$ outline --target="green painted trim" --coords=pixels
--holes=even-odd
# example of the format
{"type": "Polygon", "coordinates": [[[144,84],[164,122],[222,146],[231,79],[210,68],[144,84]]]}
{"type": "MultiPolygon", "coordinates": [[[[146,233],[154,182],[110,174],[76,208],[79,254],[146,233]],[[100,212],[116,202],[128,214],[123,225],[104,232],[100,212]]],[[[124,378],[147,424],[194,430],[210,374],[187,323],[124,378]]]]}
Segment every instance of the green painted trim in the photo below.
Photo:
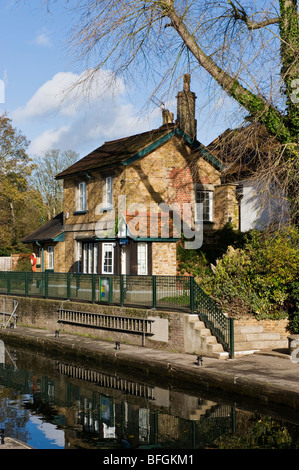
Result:
{"type": "Polygon", "coordinates": [[[205,148],[199,141],[191,139],[191,137],[187,134],[180,128],[175,128],[162,137],[156,141],[152,143],[124,162],[123,161],[122,165],[127,166],[151,152],[161,145],[165,143],[175,136],[179,136],[184,138],[189,145],[195,149],[200,151],[205,158],[214,166],[216,166],[219,170],[223,170],[223,165],[220,160],[213,155],[209,152],[205,148]]]}
{"type": "Polygon", "coordinates": [[[180,136],[184,138],[188,143],[190,145],[197,150],[199,150],[203,155],[205,157],[215,166],[220,170],[221,170],[225,169],[221,161],[209,152],[205,148],[200,142],[196,140],[192,140],[190,136],[185,133],[180,128],[176,128],[178,129],[175,129],[175,134],[180,136]]]}
{"type": "Polygon", "coordinates": [[[54,237],[53,238],[52,240],[55,242],[64,242],[65,240],[65,232],[63,232],[54,237]]]}
{"type": "Polygon", "coordinates": [[[171,130],[165,135],[159,139],[149,145],[140,151],[132,157],[129,158],[129,159],[122,163],[122,165],[126,166],[145,156],[147,154],[151,152],[161,145],[165,143],[169,140],[175,135],[175,131],[171,130]]]}
{"type": "Polygon", "coordinates": [[[141,238],[133,238],[134,241],[139,242],[146,242],[144,241],[151,242],[177,242],[181,240],[178,237],[177,239],[171,238],[143,238],[139,237],[141,238]]]}

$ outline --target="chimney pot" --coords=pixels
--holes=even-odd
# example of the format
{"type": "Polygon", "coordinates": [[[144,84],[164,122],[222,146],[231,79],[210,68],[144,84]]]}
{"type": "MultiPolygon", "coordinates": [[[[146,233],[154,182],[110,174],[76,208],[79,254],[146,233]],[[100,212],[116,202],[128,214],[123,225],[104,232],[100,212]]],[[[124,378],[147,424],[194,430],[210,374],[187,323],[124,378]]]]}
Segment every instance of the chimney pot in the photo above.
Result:
{"type": "Polygon", "coordinates": [[[174,114],[170,112],[171,111],[165,109],[165,110],[162,111],[163,125],[169,124],[173,123],[174,115],[174,114]]]}

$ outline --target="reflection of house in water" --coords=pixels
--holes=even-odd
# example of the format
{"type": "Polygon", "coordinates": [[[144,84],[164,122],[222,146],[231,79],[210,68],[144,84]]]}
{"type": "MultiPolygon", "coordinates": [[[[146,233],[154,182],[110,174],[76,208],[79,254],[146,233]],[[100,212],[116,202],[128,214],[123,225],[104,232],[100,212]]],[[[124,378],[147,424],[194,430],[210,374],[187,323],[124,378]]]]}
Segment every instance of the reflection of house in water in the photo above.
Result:
{"type": "Polygon", "coordinates": [[[177,442],[183,448],[201,448],[210,444],[209,439],[212,434],[214,439],[227,431],[231,431],[233,415],[231,407],[220,405],[212,401],[203,399],[172,390],[148,385],[125,378],[67,364],[59,363],[58,368],[60,373],[74,379],[86,381],[94,385],[85,390],[85,395],[79,398],[77,384],[73,383],[69,388],[70,407],[73,400],[77,402],[78,424],[82,426],[82,431],[98,434],[100,442],[107,447],[111,440],[111,447],[115,447],[115,442],[128,443],[133,447],[146,446],[165,446],[177,442]]]}
{"type": "Polygon", "coordinates": [[[65,435],[65,447],[70,448],[90,448],[90,443],[96,447],[114,448],[130,446],[134,448],[147,446],[151,447],[202,448],[213,444],[215,438],[233,429],[233,414],[231,406],[224,406],[211,401],[170,389],[158,387],[124,376],[53,361],[44,363],[40,357],[31,361],[33,372],[26,371],[26,364],[30,364],[26,354],[22,353],[18,360],[19,371],[7,362],[4,368],[0,366],[0,384],[26,394],[32,395],[31,412],[44,416],[45,422],[63,427],[65,435]]]}

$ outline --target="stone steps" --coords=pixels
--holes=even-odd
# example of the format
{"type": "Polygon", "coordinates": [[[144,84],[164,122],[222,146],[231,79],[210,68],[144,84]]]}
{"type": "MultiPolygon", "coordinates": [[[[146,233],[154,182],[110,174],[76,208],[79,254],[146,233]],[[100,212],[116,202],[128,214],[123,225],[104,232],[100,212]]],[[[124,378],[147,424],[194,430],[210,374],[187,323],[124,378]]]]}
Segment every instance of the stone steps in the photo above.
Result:
{"type": "Polygon", "coordinates": [[[190,420],[199,420],[205,416],[205,415],[213,410],[217,404],[214,402],[207,400],[203,400],[203,402],[200,406],[199,404],[197,409],[190,412],[189,417],[190,420]]]}
{"type": "Polygon", "coordinates": [[[218,358],[221,359],[225,359],[229,357],[228,353],[224,351],[223,346],[219,343],[217,341],[216,337],[212,335],[210,330],[206,328],[204,322],[199,320],[198,315],[187,315],[187,326],[189,345],[189,349],[188,346],[186,352],[197,354],[205,356],[218,358]]]}
{"type": "MultiPolygon", "coordinates": [[[[236,357],[251,354],[257,351],[264,350],[285,348],[289,346],[287,338],[282,338],[280,333],[272,332],[265,332],[262,325],[240,325],[236,320],[234,323],[234,349],[236,357]]],[[[187,329],[190,340],[189,350],[185,351],[196,354],[201,354],[204,356],[213,357],[221,359],[228,359],[229,353],[225,352],[222,345],[218,343],[216,337],[212,335],[210,330],[206,328],[204,322],[199,320],[198,315],[188,315],[188,322],[187,329]]]]}
{"type": "Polygon", "coordinates": [[[235,355],[248,354],[253,353],[256,351],[270,349],[275,349],[284,348],[288,346],[287,338],[282,338],[280,333],[272,332],[265,332],[262,325],[239,325],[237,321],[235,321],[234,332],[234,343],[235,355]]]}

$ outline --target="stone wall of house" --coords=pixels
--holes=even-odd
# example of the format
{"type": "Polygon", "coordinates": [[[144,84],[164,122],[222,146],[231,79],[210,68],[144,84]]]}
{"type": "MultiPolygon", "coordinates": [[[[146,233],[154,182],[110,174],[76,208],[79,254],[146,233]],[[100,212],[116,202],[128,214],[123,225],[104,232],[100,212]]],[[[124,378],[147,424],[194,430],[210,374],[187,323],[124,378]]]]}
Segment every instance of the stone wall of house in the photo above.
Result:
{"type": "Polygon", "coordinates": [[[42,269],[42,255],[44,260],[44,270],[49,269],[48,256],[48,247],[53,245],[54,249],[54,270],[57,272],[65,272],[66,266],[65,262],[66,258],[65,254],[66,248],[65,243],[61,242],[55,242],[57,243],[51,242],[53,243],[45,243],[43,246],[43,256],[41,250],[39,250],[39,246],[35,245],[34,244],[33,251],[36,255],[37,259],[37,267],[36,271],[41,273],[42,269]]]}
{"type": "MultiPolygon", "coordinates": [[[[114,174],[113,183],[114,208],[117,215],[118,201],[118,195],[125,195],[127,207],[135,203],[143,204],[148,212],[152,203],[159,204],[163,203],[170,204],[177,202],[181,204],[195,202],[194,192],[195,184],[203,186],[220,184],[220,173],[201,157],[197,163],[197,168],[192,162],[191,150],[176,137],[171,140],[147,156],[137,161],[123,170],[114,174]]],[[[65,179],[64,184],[64,213],[68,218],[64,220],[65,227],[72,226],[81,226],[89,224],[91,230],[95,230],[93,224],[108,214],[99,214],[99,204],[103,203],[105,180],[98,172],[91,172],[91,176],[87,181],[87,214],[73,214],[76,210],[76,188],[79,180],[75,178],[65,179]]]]}
{"type": "Polygon", "coordinates": [[[152,245],[152,275],[162,275],[175,276],[177,273],[176,243],[173,242],[171,243],[154,242],[152,245]]]}
{"type": "Polygon", "coordinates": [[[239,207],[238,202],[236,196],[236,184],[224,184],[215,187],[214,202],[214,229],[219,229],[229,222],[232,224],[233,228],[237,230],[239,227],[239,207]]]}
{"type": "MultiPolygon", "coordinates": [[[[104,213],[100,211],[100,205],[105,199],[105,181],[106,175],[91,171],[86,179],[87,187],[87,213],[77,213],[77,190],[80,179],[76,177],[64,179],[64,215],[65,239],[65,271],[74,271],[74,263],[77,258],[75,238],[92,237],[98,234],[99,222],[108,221],[106,225],[108,235],[115,229],[115,220],[118,216],[118,196],[126,195],[126,208],[131,209],[133,204],[143,205],[138,209],[146,216],[147,236],[153,236],[150,231],[148,214],[155,212],[161,214],[162,203],[169,205],[176,203],[181,205],[190,203],[193,211],[195,200],[195,188],[212,190],[220,184],[220,172],[203,158],[194,160],[194,156],[188,146],[179,137],[175,137],[145,157],[136,161],[129,166],[117,170],[113,175],[113,204],[115,212],[111,211],[104,213]]],[[[176,275],[176,252],[174,243],[160,243],[157,245],[153,244],[152,258],[153,262],[153,274],[176,275]]],[[[183,226],[178,232],[172,233],[172,223],[169,223],[169,236],[179,237],[183,226]]],[[[230,194],[225,190],[225,197],[220,194],[221,203],[230,199],[230,194]]],[[[218,217],[217,226],[223,222],[223,217],[218,217]]],[[[158,236],[163,238],[160,227],[158,236]]],[[[189,215],[186,221],[191,223],[189,215]]],[[[140,235],[144,237],[144,232],[140,235]]]]}

